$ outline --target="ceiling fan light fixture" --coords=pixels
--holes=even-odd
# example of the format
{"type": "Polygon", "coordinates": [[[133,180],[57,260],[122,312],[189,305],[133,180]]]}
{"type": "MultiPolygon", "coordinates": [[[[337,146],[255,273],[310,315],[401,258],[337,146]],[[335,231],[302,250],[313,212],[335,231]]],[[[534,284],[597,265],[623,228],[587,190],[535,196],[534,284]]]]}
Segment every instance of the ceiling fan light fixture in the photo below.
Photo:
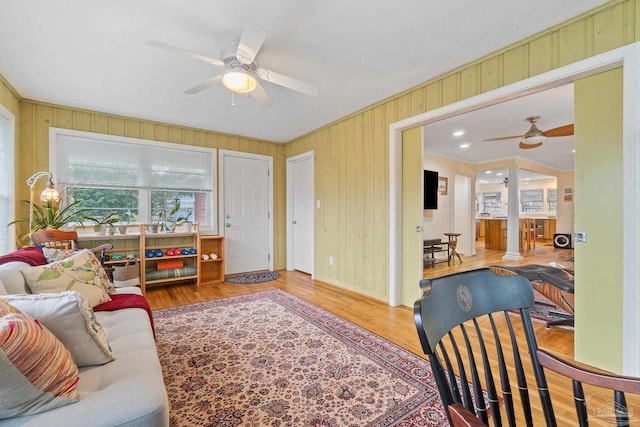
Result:
{"type": "Polygon", "coordinates": [[[525,136],[523,143],[533,145],[531,144],[536,144],[545,141],[546,137],[542,134],[543,135],[539,135],[525,136]]]}
{"type": "Polygon", "coordinates": [[[248,93],[254,90],[257,86],[257,82],[255,78],[251,75],[243,71],[234,70],[229,72],[225,73],[222,80],[225,87],[234,92],[243,94],[248,93]]]}

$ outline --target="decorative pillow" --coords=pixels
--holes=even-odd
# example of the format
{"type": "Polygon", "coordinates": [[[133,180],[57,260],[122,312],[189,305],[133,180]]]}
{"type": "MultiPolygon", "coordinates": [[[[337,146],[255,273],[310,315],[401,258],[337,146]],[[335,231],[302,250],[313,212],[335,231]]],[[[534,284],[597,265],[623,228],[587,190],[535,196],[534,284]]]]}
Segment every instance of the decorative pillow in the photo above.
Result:
{"type": "Polygon", "coordinates": [[[110,284],[104,270],[95,256],[90,251],[85,249],[66,259],[42,266],[30,267],[20,269],[32,293],[54,293],[72,290],[76,291],[86,298],[92,307],[111,300],[106,290],[106,282],[110,284]]]}
{"type": "Polygon", "coordinates": [[[103,329],[89,304],[81,295],[74,291],[58,293],[24,294],[0,296],[4,300],[24,313],[36,319],[58,338],[71,354],[75,362],[79,367],[105,364],[115,359],[110,347],[103,329]]]}
{"type": "Polygon", "coordinates": [[[76,388],[79,379],[78,370],[69,353],[55,336],[36,321],[0,299],[0,379],[0,419],[34,414],[76,402],[80,398],[76,388]]]}
{"type": "MultiPolygon", "coordinates": [[[[75,255],[82,250],[74,249],[60,249],[43,247],[42,250],[47,263],[51,263],[67,259],[75,255]]],[[[109,278],[106,272],[98,259],[92,251],[85,249],[89,251],[99,265],[100,282],[108,293],[111,294],[115,293],[115,287],[109,278]]]]}
{"type": "Polygon", "coordinates": [[[61,249],[55,248],[43,247],[42,251],[47,263],[50,263],[62,260],[70,257],[74,255],[78,252],[78,249],[61,249]]]}

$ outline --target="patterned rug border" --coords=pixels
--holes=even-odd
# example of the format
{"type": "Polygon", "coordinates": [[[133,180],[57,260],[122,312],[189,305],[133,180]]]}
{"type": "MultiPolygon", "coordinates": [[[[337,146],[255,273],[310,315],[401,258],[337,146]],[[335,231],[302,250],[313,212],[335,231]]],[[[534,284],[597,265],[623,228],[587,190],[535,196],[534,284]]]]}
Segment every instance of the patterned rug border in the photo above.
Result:
{"type": "Polygon", "coordinates": [[[276,289],[202,302],[198,302],[175,307],[153,310],[154,318],[160,319],[197,311],[207,307],[238,304],[267,298],[277,304],[308,322],[334,338],[344,343],[350,349],[357,352],[408,383],[412,384],[421,391],[408,397],[400,405],[385,412],[376,417],[375,421],[366,425],[381,427],[403,425],[428,425],[433,426],[446,425],[447,423],[428,360],[417,355],[382,337],[307,300],[280,289],[276,289]]]}

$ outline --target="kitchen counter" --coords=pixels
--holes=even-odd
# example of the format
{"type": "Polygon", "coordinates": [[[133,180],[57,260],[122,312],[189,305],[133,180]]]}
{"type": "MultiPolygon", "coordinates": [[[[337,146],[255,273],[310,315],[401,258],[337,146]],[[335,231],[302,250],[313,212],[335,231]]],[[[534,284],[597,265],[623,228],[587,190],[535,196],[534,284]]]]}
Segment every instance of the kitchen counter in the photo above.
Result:
{"type": "MultiPolygon", "coordinates": [[[[531,240],[535,248],[535,240],[548,240],[553,239],[553,235],[556,230],[556,218],[542,218],[520,217],[519,229],[521,229],[519,246],[520,250],[531,248],[531,240]],[[527,237],[527,228],[530,234],[527,237]]],[[[485,248],[493,250],[507,251],[507,217],[491,217],[489,218],[479,218],[478,220],[484,223],[484,230],[485,248]]]]}

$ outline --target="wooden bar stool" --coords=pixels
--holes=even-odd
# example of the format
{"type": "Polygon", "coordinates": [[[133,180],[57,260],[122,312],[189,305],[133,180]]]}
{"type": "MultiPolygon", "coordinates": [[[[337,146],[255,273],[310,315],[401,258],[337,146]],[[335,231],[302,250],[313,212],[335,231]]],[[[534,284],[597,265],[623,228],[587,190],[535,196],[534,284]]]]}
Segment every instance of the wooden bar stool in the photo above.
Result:
{"type": "Polygon", "coordinates": [[[452,260],[455,264],[455,256],[457,256],[461,264],[463,262],[460,256],[457,252],[456,247],[457,249],[457,238],[462,234],[458,233],[442,233],[448,237],[448,246],[450,251],[448,258],[448,265],[451,265],[452,260]]]}

